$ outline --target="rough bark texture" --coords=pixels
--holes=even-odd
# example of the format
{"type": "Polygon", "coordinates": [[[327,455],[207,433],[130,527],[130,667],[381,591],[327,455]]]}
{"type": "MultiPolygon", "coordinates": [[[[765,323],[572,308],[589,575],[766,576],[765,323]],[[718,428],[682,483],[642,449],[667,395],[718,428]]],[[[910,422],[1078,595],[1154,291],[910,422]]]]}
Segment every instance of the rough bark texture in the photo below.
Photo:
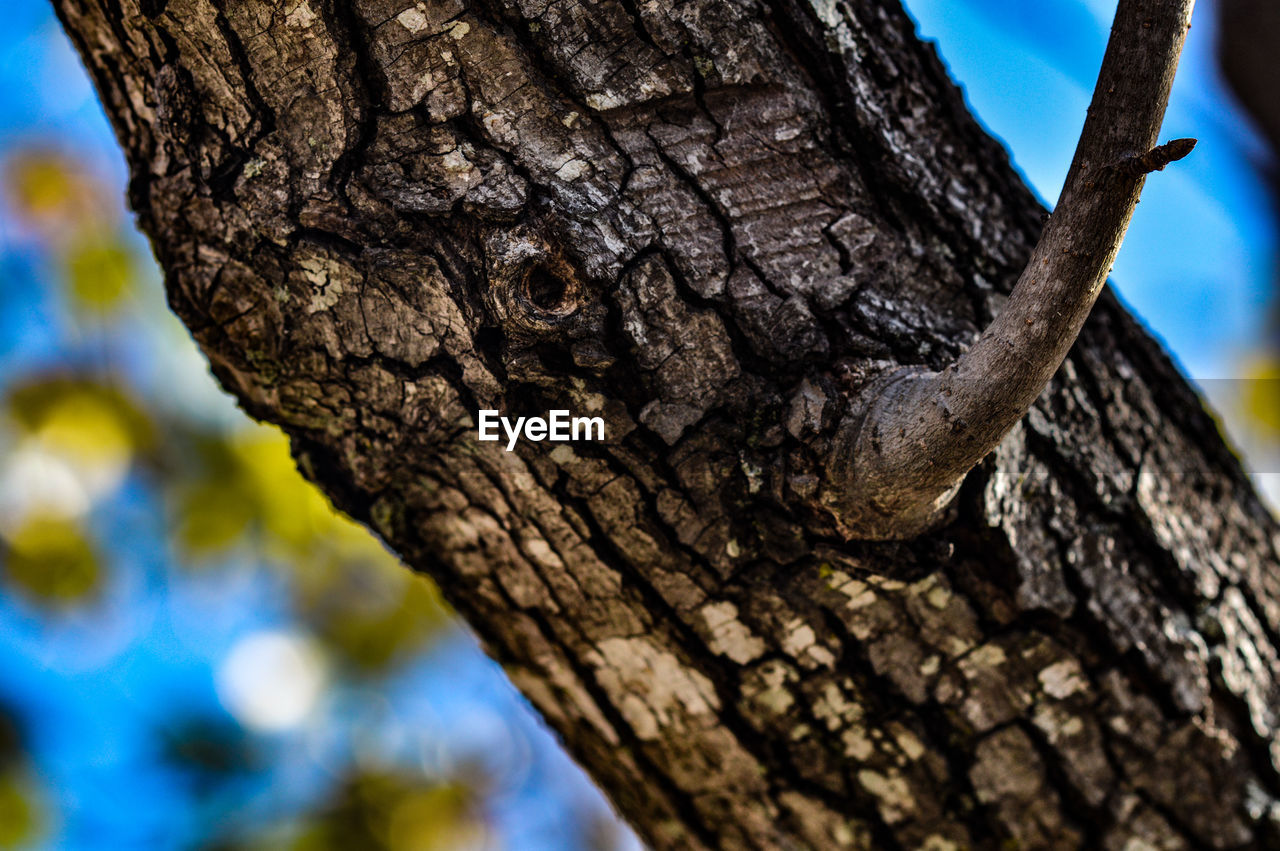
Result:
{"type": "Polygon", "coordinates": [[[384,0],[55,0],[91,71],[134,170],[129,196],[166,272],[170,300],[245,409],[290,431],[301,467],[347,511],[369,522],[413,567],[428,572],[643,837],[659,848],[1276,848],[1280,789],[1280,533],[1193,394],[1156,346],[1107,294],[1047,394],[963,489],[950,526],[907,543],[847,542],[820,501],[821,473],[845,401],[885,367],[948,364],[999,308],[1041,228],[1040,211],[893,1],[384,0]],[[559,407],[607,418],[606,443],[477,443],[473,419],[479,407],[520,416],[559,407]]]}

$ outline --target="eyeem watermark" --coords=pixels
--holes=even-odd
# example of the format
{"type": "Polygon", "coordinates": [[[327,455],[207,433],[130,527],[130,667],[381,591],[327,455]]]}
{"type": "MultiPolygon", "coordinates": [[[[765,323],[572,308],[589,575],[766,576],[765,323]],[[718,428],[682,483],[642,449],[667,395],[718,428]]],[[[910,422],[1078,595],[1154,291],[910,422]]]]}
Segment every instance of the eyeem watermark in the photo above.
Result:
{"type": "Polygon", "coordinates": [[[582,440],[593,441],[603,441],[605,437],[604,419],[600,417],[572,417],[568,410],[550,410],[547,417],[518,417],[513,421],[501,415],[498,410],[479,410],[478,419],[478,440],[483,441],[500,441],[499,426],[506,433],[506,451],[511,452],[520,438],[536,442],[544,440],[562,442],[582,440]]]}

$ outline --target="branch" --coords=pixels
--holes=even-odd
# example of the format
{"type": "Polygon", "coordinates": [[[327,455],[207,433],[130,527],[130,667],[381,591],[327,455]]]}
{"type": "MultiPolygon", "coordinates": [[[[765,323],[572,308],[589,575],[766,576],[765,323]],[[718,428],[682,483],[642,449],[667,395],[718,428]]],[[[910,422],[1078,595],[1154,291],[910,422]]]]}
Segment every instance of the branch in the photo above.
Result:
{"type": "Polygon", "coordinates": [[[1189,26],[1194,0],[1120,0],[1092,102],[1060,200],[1002,312],[964,355],[940,373],[910,367],[888,375],[872,385],[841,423],[826,473],[823,499],[851,537],[870,539],[911,538],[939,523],[968,471],[983,459],[1030,408],[1062,363],[1102,289],[1140,195],[1145,175],[1189,154],[1196,140],[1182,139],[1155,147],[1177,65],[1189,26]]]}

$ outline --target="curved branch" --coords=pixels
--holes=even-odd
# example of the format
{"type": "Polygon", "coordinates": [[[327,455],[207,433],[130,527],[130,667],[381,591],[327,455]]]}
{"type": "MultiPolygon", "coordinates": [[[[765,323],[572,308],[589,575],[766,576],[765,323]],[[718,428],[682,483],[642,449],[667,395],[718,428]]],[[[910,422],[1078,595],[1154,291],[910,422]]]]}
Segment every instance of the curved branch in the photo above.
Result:
{"type": "Polygon", "coordinates": [[[824,499],[851,537],[878,539],[913,537],[938,523],[967,472],[992,451],[1035,402],[1069,351],[1102,289],[1140,195],[1145,175],[1189,154],[1196,141],[1184,139],[1155,147],[1195,0],[1120,0],[1090,109],[1059,202],[1002,312],[963,356],[939,374],[911,367],[886,376],[874,385],[842,423],[828,464],[824,499]]]}

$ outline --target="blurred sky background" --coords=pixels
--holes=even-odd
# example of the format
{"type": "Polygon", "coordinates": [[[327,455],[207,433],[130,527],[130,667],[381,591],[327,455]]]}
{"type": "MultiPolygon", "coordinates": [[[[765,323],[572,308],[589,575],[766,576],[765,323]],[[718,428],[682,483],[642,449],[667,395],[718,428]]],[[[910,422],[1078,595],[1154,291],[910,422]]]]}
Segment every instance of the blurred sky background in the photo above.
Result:
{"type": "MultiPolygon", "coordinates": [[[[249,422],[216,387],[189,338],[165,307],[158,273],[123,204],[124,163],[87,79],[45,0],[8,0],[0,36],[0,570],[0,848],[118,849],[151,848],[623,849],[639,846],[464,630],[452,622],[429,584],[409,577],[367,534],[338,518],[296,474],[278,432],[249,422]]],[[[1276,223],[1262,175],[1265,148],[1231,104],[1214,67],[1213,2],[1201,0],[1162,136],[1201,139],[1192,157],[1151,178],[1113,274],[1119,293],[1215,401],[1234,440],[1273,491],[1278,470],[1272,397],[1261,391],[1273,357],[1276,223]]],[[[1064,179],[1104,47],[1114,1],[907,0],[925,36],[934,39],[981,120],[1011,148],[1015,163],[1043,199],[1054,199],[1064,179]]]]}

